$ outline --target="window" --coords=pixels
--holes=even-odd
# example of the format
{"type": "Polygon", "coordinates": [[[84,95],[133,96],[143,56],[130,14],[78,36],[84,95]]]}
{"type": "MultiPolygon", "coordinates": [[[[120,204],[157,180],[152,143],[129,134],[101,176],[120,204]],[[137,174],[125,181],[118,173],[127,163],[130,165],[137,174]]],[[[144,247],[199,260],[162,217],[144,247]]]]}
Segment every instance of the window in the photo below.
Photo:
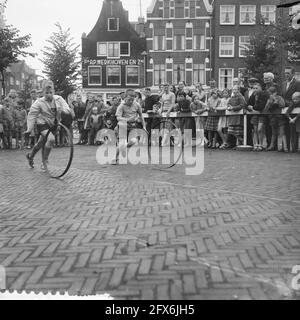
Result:
{"type": "Polygon", "coordinates": [[[130,43],[128,42],[120,42],[120,55],[123,56],[130,56],[130,43]]]}
{"type": "Polygon", "coordinates": [[[173,74],[174,80],[173,79],[174,84],[178,84],[181,81],[185,81],[185,71],[184,64],[174,64],[174,70],[173,74]]]}
{"type": "Polygon", "coordinates": [[[256,6],[254,5],[241,5],[240,8],[240,24],[244,25],[251,25],[256,23],[256,6]]]}
{"type": "Polygon", "coordinates": [[[248,50],[249,50],[250,40],[250,36],[240,36],[239,39],[239,57],[245,57],[248,50]]]}
{"type": "Polygon", "coordinates": [[[234,36],[220,36],[219,39],[219,56],[222,57],[234,57],[234,36]]]}
{"type": "Polygon", "coordinates": [[[98,42],[97,51],[97,56],[107,56],[107,43],[105,42],[100,42],[99,44],[98,42]]]}
{"type": "Polygon", "coordinates": [[[189,1],[185,1],[184,4],[184,16],[185,18],[189,18],[190,16],[190,6],[189,1]]]}
{"type": "Polygon", "coordinates": [[[222,68],[224,69],[219,69],[219,88],[220,90],[224,90],[226,88],[232,89],[233,77],[233,69],[232,69],[222,68]]]}
{"type": "Polygon", "coordinates": [[[196,17],[200,17],[201,15],[201,1],[196,0],[198,1],[196,1],[195,15],[196,17]]]}
{"type": "Polygon", "coordinates": [[[155,65],[154,68],[154,85],[158,85],[166,82],[165,73],[165,64],[161,64],[159,65],[155,65]]]}
{"type": "Polygon", "coordinates": [[[139,85],[139,67],[137,66],[126,66],[126,84],[129,85],[139,85]]]}
{"type": "Polygon", "coordinates": [[[195,40],[193,42],[194,46],[194,50],[205,50],[205,36],[203,35],[194,35],[193,39],[195,40]]]}
{"type": "Polygon", "coordinates": [[[121,83],[121,67],[119,66],[108,66],[106,67],[107,77],[107,85],[120,85],[121,83]]]}
{"type": "Polygon", "coordinates": [[[173,28],[172,24],[167,24],[166,27],[166,50],[171,51],[173,50],[173,28]]]}
{"type": "Polygon", "coordinates": [[[108,31],[119,31],[119,18],[108,18],[108,31]]]}
{"type": "Polygon", "coordinates": [[[10,77],[10,85],[14,85],[14,78],[12,77],[10,77]]]}
{"type": "Polygon", "coordinates": [[[20,86],[20,81],[18,80],[16,80],[16,85],[19,86],[20,86]]]}
{"type": "Polygon", "coordinates": [[[191,58],[186,58],[185,63],[185,68],[186,72],[185,77],[185,81],[188,86],[192,85],[193,77],[193,59],[191,58]]]}
{"type": "Polygon", "coordinates": [[[192,23],[187,23],[186,26],[186,50],[192,50],[193,48],[193,27],[192,23]]]}
{"type": "Polygon", "coordinates": [[[274,5],[262,5],[261,8],[261,15],[264,19],[265,24],[275,23],[276,19],[276,6],[274,5]]]}
{"type": "Polygon", "coordinates": [[[171,58],[167,58],[166,61],[166,79],[167,83],[170,83],[170,85],[173,81],[173,59],[171,58]]]}
{"type": "Polygon", "coordinates": [[[205,83],[205,68],[204,64],[194,64],[193,69],[193,82],[195,83],[199,83],[199,82],[203,84],[205,83]]]}
{"type": "Polygon", "coordinates": [[[175,18],[175,7],[174,0],[171,0],[170,3],[170,8],[169,17],[171,18],[175,18]]]}
{"type": "Polygon", "coordinates": [[[153,39],[154,31],[154,27],[152,23],[150,23],[149,28],[149,39],[153,39]]]}
{"type": "Polygon", "coordinates": [[[159,12],[158,16],[161,18],[165,17],[164,16],[164,5],[163,0],[160,0],[159,3],[159,12]]]}
{"type": "Polygon", "coordinates": [[[193,27],[186,27],[186,38],[192,38],[193,36],[193,27]]]}
{"type": "Polygon", "coordinates": [[[177,35],[175,36],[174,37],[174,50],[184,50],[185,48],[185,36],[183,35],[177,35]]]}
{"type": "Polygon", "coordinates": [[[120,52],[120,47],[118,42],[109,42],[108,45],[108,58],[119,58],[120,52]]]}
{"type": "Polygon", "coordinates": [[[223,24],[230,25],[234,25],[235,23],[235,5],[221,5],[220,8],[220,24],[223,25],[223,24]]]}
{"type": "Polygon", "coordinates": [[[169,27],[167,27],[166,30],[166,37],[169,38],[173,38],[173,28],[169,27]]]}
{"type": "Polygon", "coordinates": [[[102,83],[102,67],[100,66],[89,66],[88,69],[88,85],[101,85],[102,83]]]}
{"type": "Polygon", "coordinates": [[[165,50],[165,36],[154,36],[154,50],[156,51],[160,51],[165,50]]]}

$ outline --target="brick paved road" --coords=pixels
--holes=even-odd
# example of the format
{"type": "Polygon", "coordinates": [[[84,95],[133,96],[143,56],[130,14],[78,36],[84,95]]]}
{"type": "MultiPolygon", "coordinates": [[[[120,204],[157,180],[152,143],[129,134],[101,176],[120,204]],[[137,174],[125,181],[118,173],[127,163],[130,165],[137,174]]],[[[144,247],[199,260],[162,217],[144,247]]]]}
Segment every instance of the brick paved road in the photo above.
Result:
{"type": "Polygon", "coordinates": [[[24,162],[24,154],[19,151],[0,151],[1,194],[0,203],[0,263],[7,268],[7,289],[68,292],[74,294],[110,293],[114,298],[137,299],[289,299],[297,298],[298,294],[291,289],[292,267],[300,263],[300,201],[299,154],[260,153],[225,151],[205,152],[205,171],[201,176],[186,177],[181,166],[162,172],[148,167],[118,166],[98,166],[95,160],[95,147],[76,147],[75,159],[70,174],[60,181],[50,179],[38,169],[30,170],[24,162]]]}

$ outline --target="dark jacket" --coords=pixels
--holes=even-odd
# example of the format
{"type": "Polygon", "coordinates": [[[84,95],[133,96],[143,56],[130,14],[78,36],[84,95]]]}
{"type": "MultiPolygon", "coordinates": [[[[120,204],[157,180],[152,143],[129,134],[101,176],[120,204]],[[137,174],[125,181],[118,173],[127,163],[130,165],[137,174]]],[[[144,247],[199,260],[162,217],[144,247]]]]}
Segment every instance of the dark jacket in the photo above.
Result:
{"type": "Polygon", "coordinates": [[[253,94],[250,98],[248,104],[249,105],[253,106],[253,108],[255,111],[259,111],[262,112],[265,108],[267,102],[269,98],[269,94],[265,91],[262,91],[257,94],[253,94]]]}
{"type": "Polygon", "coordinates": [[[191,112],[190,104],[191,104],[189,100],[185,99],[186,100],[178,101],[177,106],[178,111],[183,112],[181,113],[186,113],[191,112]]]}
{"type": "Polygon", "coordinates": [[[153,106],[157,104],[159,101],[159,97],[160,99],[159,95],[151,95],[147,97],[146,97],[144,101],[144,105],[143,112],[146,112],[150,110],[153,110],[153,106]]]}
{"type": "Polygon", "coordinates": [[[288,106],[292,104],[292,95],[296,92],[300,92],[300,81],[299,81],[294,78],[290,84],[288,90],[287,87],[287,81],[284,81],[282,87],[282,95],[285,100],[287,106],[288,106]]]}

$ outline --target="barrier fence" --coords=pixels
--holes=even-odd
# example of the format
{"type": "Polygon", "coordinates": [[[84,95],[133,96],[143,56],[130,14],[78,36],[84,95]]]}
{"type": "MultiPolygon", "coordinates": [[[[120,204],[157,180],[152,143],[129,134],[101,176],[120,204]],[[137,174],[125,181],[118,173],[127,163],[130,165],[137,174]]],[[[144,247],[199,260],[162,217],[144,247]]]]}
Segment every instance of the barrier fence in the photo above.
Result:
{"type": "MultiPolygon", "coordinates": [[[[204,112],[200,115],[192,112],[187,113],[179,112],[171,112],[168,117],[166,115],[166,113],[158,114],[154,113],[143,113],[144,119],[150,118],[192,118],[214,116],[219,116],[217,117],[226,116],[243,116],[244,123],[243,130],[244,133],[243,138],[243,146],[248,148],[247,143],[247,117],[257,115],[285,115],[288,109],[287,107],[281,110],[281,112],[274,113],[270,112],[266,112],[252,111],[250,112],[245,109],[241,109],[240,111],[232,111],[224,110],[208,111],[204,112]]],[[[290,114],[300,114],[300,108],[295,108],[290,114]]]]}

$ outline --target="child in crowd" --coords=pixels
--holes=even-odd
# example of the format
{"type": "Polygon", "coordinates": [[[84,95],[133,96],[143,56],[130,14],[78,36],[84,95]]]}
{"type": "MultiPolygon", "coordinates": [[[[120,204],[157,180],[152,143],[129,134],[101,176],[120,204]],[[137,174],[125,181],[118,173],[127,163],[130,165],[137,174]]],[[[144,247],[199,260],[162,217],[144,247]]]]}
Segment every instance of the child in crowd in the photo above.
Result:
{"type": "Polygon", "coordinates": [[[289,151],[288,150],[287,145],[287,139],[285,134],[286,116],[281,114],[282,110],[285,106],[285,102],[283,98],[278,95],[278,89],[275,87],[270,87],[268,90],[269,98],[266,104],[264,111],[266,112],[270,112],[269,119],[269,123],[271,127],[271,133],[272,133],[270,146],[267,149],[267,151],[272,151],[276,149],[276,145],[278,144],[278,151],[282,151],[282,147],[285,152],[289,151]]]}
{"type": "Polygon", "coordinates": [[[89,125],[90,129],[89,134],[89,145],[94,145],[96,136],[98,131],[99,131],[102,126],[102,116],[99,114],[97,106],[93,107],[92,112],[89,118],[89,125]]]}
{"type": "Polygon", "coordinates": [[[290,151],[295,152],[297,147],[297,151],[300,152],[300,113],[294,114],[293,116],[293,111],[297,108],[299,113],[300,106],[300,92],[295,92],[292,96],[292,103],[288,109],[286,113],[288,117],[290,125],[291,140],[291,144],[290,151]]]}
{"type": "MultiPolygon", "coordinates": [[[[220,147],[220,149],[224,149],[228,148],[228,131],[227,118],[225,115],[219,117],[218,128],[218,133],[222,140],[222,144],[220,147]]],[[[222,93],[222,96],[220,104],[217,110],[223,111],[227,110],[228,106],[228,103],[230,99],[230,93],[228,89],[224,89],[222,93]]]]}
{"type": "Polygon", "coordinates": [[[4,148],[7,149],[11,149],[12,147],[12,135],[14,127],[13,116],[13,107],[10,98],[6,97],[3,102],[4,106],[3,121],[3,136],[4,148]]]}
{"type": "Polygon", "coordinates": [[[120,99],[116,96],[112,97],[111,106],[104,114],[103,123],[105,128],[108,128],[114,130],[117,124],[116,112],[118,107],[120,104],[120,99]]]}
{"type": "MultiPolygon", "coordinates": [[[[251,121],[253,128],[253,145],[254,143],[253,151],[263,151],[263,144],[265,133],[266,115],[257,114],[252,116],[251,121]]],[[[264,109],[268,100],[269,96],[268,92],[262,89],[262,85],[256,82],[253,88],[254,92],[249,99],[248,104],[247,110],[251,112],[255,111],[258,112],[262,112],[264,109]]]]}
{"type": "MultiPolygon", "coordinates": [[[[217,138],[217,134],[219,118],[218,116],[209,115],[206,121],[205,128],[208,132],[208,142],[209,140],[207,147],[215,149],[216,148],[217,138]]],[[[211,95],[209,99],[208,100],[208,108],[211,113],[215,113],[221,102],[221,99],[219,98],[217,90],[215,90],[215,89],[211,91],[211,95]]]]}
{"type": "Polygon", "coordinates": [[[204,135],[204,130],[206,119],[206,117],[200,115],[209,110],[206,104],[202,101],[201,100],[201,96],[197,94],[193,96],[191,105],[190,107],[192,112],[198,115],[195,119],[196,135],[196,146],[204,140],[205,144],[207,141],[204,135]],[[200,141],[197,140],[199,139],[200,141]]]}
{"type": "MultiPolygon", "coordinates": [[[[177,104],[175,105],[175,109],[181,113],[190,113],[191,111],[190,105],[191,103],[189,99],[187,99],[186,93],[183,91],[179,93],[177,97],[177,104]]],[[[183,137],[185,137],[185,130],[191,129],[191,118],[189,117],[182,117],[179,119],[180,129],[183,137]]],[[[185,144],[186,146],[191,144],[193,142],[191,141],[185,141],[185,144]]]]}
{"type": "MultiPolygon", "coordinates": [[[[242,116],[232,115],[233,116],[228,116],[227,120],[228,130],[228,134],[233,135],[236,139],[236,146],[241,145],[243,142],[243,118],[242,116]]],[[[229,100],[227,110],[230,111],[237,112],[241,110],[246,107],[246,102],[240,91],[238,86],[234,86],[232,90],[232,95],[229,100]]]]}
{"type": "Polygon", "coordinates": [[[4,125],[3,127],[4,119],[4,108],[0,103],[0,149],[4,147],[4,125]]]}
{"type": "Polygon", "coordinates": [[[16,108],[13,111],[13,117],[15,133],[16,143],[16,148],[20,148],[23,149],[24,145],[24,133],[26,130],[27,119],[27,115],[25,107],[25,104],[23,100],[19,100],[18,99],[16,108]]]}

